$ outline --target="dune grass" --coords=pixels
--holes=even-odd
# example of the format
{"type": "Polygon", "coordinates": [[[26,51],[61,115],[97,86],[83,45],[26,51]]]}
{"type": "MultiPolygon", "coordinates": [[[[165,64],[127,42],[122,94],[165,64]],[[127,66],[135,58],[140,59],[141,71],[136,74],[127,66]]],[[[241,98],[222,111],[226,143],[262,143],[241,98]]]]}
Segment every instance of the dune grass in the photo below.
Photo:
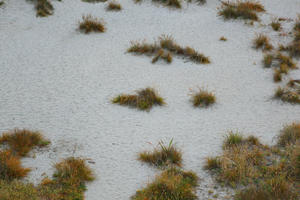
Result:
{"type": "Polygon", "coordinates": [[[271,25],[272,29],[275,31],[279,31],[281,29],[281,25],[279,21],[277,20],[273,20],[270,25],[271,25]]]}
{"type": "Polygon", "coordinates": [[[46,17],[53,14],[53,10],[54,10],[53,6],[50,2],[49,0],[33,0],[35,3],[35,8],[37,12],[36,16],[37,15],[39,17],[46,17]]]}
{"type": "Polygon", "coordinates": [[[254,46],[254,48],[258,49],[262,49],[264,51],[269,51],[273,49],[273,47],[268,37],[262,34],[259,34],[254,40],[253,42],[254,46]]]}
{"type": "Polygon", "coordinates": [[[176,168],[169,168],[163,172],[158,176],[157,176],[153,182],[148,184],[145,188],[137,191],[135,195],[131,197],[131,200],[147,200],[145,199],[154,200],[195,200],[199,198],[197,198],[195,189],[198,184],[198,177],[194,172],[190,171],[184,171],[180,169],[176,168]]]}
{"type": "Polygon", "coordinates": [[[259,20],[257,13],[261,12],[265,12],[264,6],[259,3],[260,2],[248,1],[237,1],[235,2],[222,2],[222,5],[220,10],[218,14],[224,18],[225,19],[243,19],[257,21],[259,20]]]}
{"type": "Polygon", "coordinates": [[[166,145],[162,142],[163,141],[159,142],[159,148],[155,148],[153,151],[146,151],[139,154],[139,156],[138,160],[142,161],[160,168],[164,168],[166,167],[175,165],[180,167],[182,163],[182,155],[181,151],[177,149],[175,145],[173,144],[173,140],[171,140],[168,145],[166,145]]]}
{"type": "Polygon", "coordinates": [[[159,37],[158,42],[153,42],[155,43],[151,44],[144,42],[131,42],[131,44],[130,48],[128,48],[127,52],[132,53],[139,55],[143,55],[144,54],[148,56],[154,56],[153,60],[152,58],[152,63],[156,62],[160,59],[162,59],[168,63],[172,63],[172,55],[175,55],[189,60],[196,63],[201,64],[206,64],[210,63],[210,61],[209,57],[208,57],[203,54],[198,52],[194,49],[188,46],[184,47],[182,47],[176,43],[174,39],[170,36],[162,35],[164,36],[159,37]]]}
{"type": "Polygon", "coordinates": [[[152,107],[156,105],[161,106],[165,104],[165,102],[163,98],[159,96],[154,88],[147,87],[147,88],[139,90],[138,90],[136,95],[132,95],[122,94],[112,99],[112,103],[117,104],[138,108],[138,109],[143,110],[149,111],[152,107]]]}
{"type": "Polygon", "coordinates": [[[82,0],[83,2],[92,3],[106,2],[108,0],[82,0]]]}
{"type": "Polygon", "coordinates": [[[274,59],[274,56],[271,54],[265,54],[264,57],[263,61],[264,67],[268,68],[271,67],[273,59],[274,59]]]}
{"type": "Polygon", "coordinates": [[[104,26],[104,21],[97,18],[90,15],[85,15],[87,16],[82,16],[82,20],[83,21],[79,22],[79,30],[87,34],[87,33],[94,32],[98,32],[102,33],[106,31],[105,24],[104,26]]]}
{"type": "MultiPolygon", "coordinates": [[[[183,2],[187,2],[190,3],[194,1],[192,0],[152,0],[152,2],[161,4],[161,5],[171,8],[179,9],[182,8],[182,4],[183,2]]],[[[206,0],[193,0],[199,4],[205,4],[206,2],[206,0]]],[[[139,3],[143,1],[144,0],[133,0],[137,3],[139,3]]]]}
{"type": "Polygon", "coordinates": [[[240,134],[230,132],[228,136],[225,139],[223,146],[223,152],[220,156],[207,158],[204,168],[211,171],[219,183],[228,185],[234,188],[237,188],[234,198],[236,200],[267,200],[271,199],[282,200],[284,199],[293,200],[299,199],[300,195],[299,191],[296,190],[300,183],[299,174],[300,127],[299,123],[294,123],[283,128],[278,138],[278,142],[275,146],[271,147],[261,144],[257,138],[253,136],[246,138],[240,134]]]}
{"type": "Polygon", "coordinates": [[[25,129],[14,129],[14,130],[7,132],[3,133],[1,137],[0,138],[0,144],[8,144],[12,152],[13,152],[20,156],[26,156],[29,151],[35,147],[43,147],[49,144],[50,142],[43,137],[40,132],[36,131],[32,131],[25,129]]]}
{"type": "Polygon", "coordinates": [[[290,55],[294,57],[298,57],[299,59],[300,55],[300,14],[297,21],[296,21],[293,29],[294,33],[294,39],[287,47],[288,52],[289,50],[290,55]]]}
{"type": "Polygon", "coordinates": [[[191,101],[194,107],[207,107],[215,103],[216,102],[216,98],[214,94],[211,92],[207,91],[203,89],[199,89],[199,91],[193,92],[192,96],[191,101]]]}
{"type": "Polygon", "coordinates": [[[9,181],[0,179],[0,199],[3,200],[41,200],[38,193],[39,193],[36,187],[34,187],[34,185],[29,183],[25,183],[21,181],[17,180],[9,181]]]}
{"type": "Polygon", "coordinates": [[[226,39],[223,35],[222,38],[221,36],[219,40],[222,41],[227,41],[227,37],[226,39]]]}
{"type": "Polygon", "coordinates": [[[118,11],[122,10],[122,8],[121,4],[115,1],[111,1],[111,3],[110,1],[106,8],[106,10],[111,11],[118,11]]]}
{"type": "Polygon", "coordinates": [[[275,92],[274,98],[279,99],[284,102],[287,102],[296,104],[300,104],[300,95],[299,90],[295,89],[294,91],[292,88],[286,88],[278,87],[275,92]]]}

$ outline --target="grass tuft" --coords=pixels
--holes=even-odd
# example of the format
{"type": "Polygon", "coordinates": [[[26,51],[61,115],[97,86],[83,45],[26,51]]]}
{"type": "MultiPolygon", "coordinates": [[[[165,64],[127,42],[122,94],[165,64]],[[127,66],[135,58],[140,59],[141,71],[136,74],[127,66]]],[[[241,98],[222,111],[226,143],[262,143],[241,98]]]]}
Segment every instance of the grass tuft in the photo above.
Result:
{"type": "Polygon", "coordinates": [[[273,59],[274,59],[274,56],[271,54],[265,54],[264,57],[263,61],[264,67],[268,68],[271,67],[273,59]]]}
{"type": "Polygon", "coordinates": [[[288,88],[284,88],[278,87],[275,92],[275,93],[274,97],[283,101],[286,102],[300,104],[300,96],[299,91],[295,90],[295,91],[288,88]]]}
{"type": "Polygon", "coordinates": [[[227,41],[227,37],[226,39],[223,35],[222,38],[221,36],[219,40],[222,41],[227,41]]]}
{"type": "Polygon", "coordinates": [[[4,132],[0,138],[0,144],[7,144],[9,145],[11,150],[20,156],[26,156],[29,151],[35,147],[43,147],[49,144],[51,142],[43,138],[40,132],[36,131],[32,131],[24,129],[15,129],[13,130],[5,133],[4,132]]]}
{"type": "Polygon", "coordinates": [[[278,143],[276,143],[280,146],[284,146],[283,147],[288,145],[295,144],[300,138],[300,123],[293,123],[293,124],[285,126],[281,131],[279,136],[278,137],[278,143]]]}
{"type": "Polygon", "coordinates": [[[38,193],[38,191],[34,186],[33,184],[25,183],[21,181],[17,180],[10,181],[2,180],[0,178],[0,199],[3,200],[40,200],[38,193]]]}
{"type": "Polygon", "coordinates": [[[270,25],[271,25],[272,29],[275,31],[279,31],[281,29],[281,25],[279,21],[277,20],[273,20],[270,25]]]}
{"type": "Polygon", "coordinates": [[[121,105],[127,105],[125,106],[135,107],[141,110],[150,110],[154,105],[158,105],[161,106],[165,104],[165,102],[163,98],[159,96],[155,90],[155,89],[149,87],[145,89],[138,90],[136,95],[129,95],[123,94],[116,97],[112,99],[112,103],[116,104],[117,103],[121,105]]]}
{"type": "Polygon", "coordinates": [[[170,168],[161,173],[161,175],[157,176],[153,182],[149,184],[143,189],[137,191],[135,195],[130,198],[133,200],[147,200],[145,199],[154,200],[194,200],[198,199],[196,195],[196,191],[195,189],[198,184],[198,177],[194,172],[190,171],[184,171],[180,169],[174,168],[170,168]]]}
{"type": "Polygon", "coordinates": [[[106,10],[111,11],[120,11],[122,9],[122,5],[121,7],[120,3],[113,1],[111,2],[107,5],[106,10]]]}
{"type": "Polygon", "coordinates": [[[258,2],[244,1],[246,2],[241,1],[238,1],[234,2],[222,2],[222,6],[221,9],[218,14],[224,17],[224,19],[247,19],[257,21],[258,19],[257,12],[265,12],[263,5],[262,5],[258,2]]]}
{"type": "Polygon", "coordinates": [[[35,8],[37,12],[37,16],[42,17],[46,17],[53,14],[53,11],[54,9],[51,3],[47,0],[34,0],[35,4],[35,8]]]}
{"type": "Polygon", "coordinates": [[[82,16],[82,19],[83,21],[79,23],[79,30],[80,30],[86,33],[86,34],[92,32],[100,32],[102,33],[106,31],[106,29],[103,21],[98,19],[98,18],[93,17],[90,15],[85,15],[87,16],[82,16]]]}
{"type": "Polygon", "coordinates": [[[83,2],[92,3],[106,2],[108,0],[82,0],[83,2]]]}
{"type": "Polygon", "coordinates": [[[272,43],[271,45],[269,40],[270,39],[266,36],[262,34],[260,34],[254,39],[253,44],[254,42],[254,47],[257,49],[261,49],[265,51],[269,51],[273,49],[272,43]]]}
{"type": "Polygon", "coordinates": [[[193,93],[192,95],[191,102],[192,102],[194,107],[207,107],[215,103],[216,102],[216,98],[214,94],[203,89],[199,89],[199,91],[193,93]]]}
{"type": "Polygon", "coordinates": [[[159,141],[159,147],[158,149],[154,149],[152,152],[146,151],[139,154],[139,160],[158,167],[166,167],[174,165],[179,166],[181,166],[182,162],[182,155],[181,151],[178,150],[173,143],[172,139],[167,146],[161,141],[160,143],[159,141]]]}

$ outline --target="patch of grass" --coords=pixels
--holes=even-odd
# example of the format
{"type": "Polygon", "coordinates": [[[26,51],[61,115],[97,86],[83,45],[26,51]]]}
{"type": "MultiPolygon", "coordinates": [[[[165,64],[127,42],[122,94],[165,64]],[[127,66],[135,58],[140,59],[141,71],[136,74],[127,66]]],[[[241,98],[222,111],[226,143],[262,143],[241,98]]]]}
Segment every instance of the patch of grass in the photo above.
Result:
{"type": "Polygon", "coordinates": [[[274,71],[273,78],[274,82],[278,82],[282,81],[282,75],[280,71],[281,70],[275,69],[274,71]]]}
{"type": "Polygon", "coordinates": [[[191,102],[192,102],[194,107],[207,107],[215,103],[216,102],[216,98],[214,94],[203,89],[199,89],[199,91],[193,93],[192,95],[191,102]]]}
{"type": "Polygon", "coordinates": [[[296,69],[297,67],[295,63],[291,57],[283,55],[284,54],[278,53],[276,57],[276,58],[278,61],[280,65],[279,66],[282,64],[284,64],[288,66],[288,68],[292,69],[296,69]]]}
{"type": "Polygon", "coordinates": [[[281,131],[279,136],[278,137],[278,143],[276,143],[280,146],[284,146],[283,147],[288,145],[295,144],[300,138],[300,123],[294,123],[289,125],[288,125],[284,127],[281,131]]]}
{"type": "Polygon", "coordinates": [[[4,1],[0,1],[0,7],[4,5],[4,1]]]}
{"type": "Polygon", "coordinates": [[[29,168],[24,168],[21,166],[21,162],[19,158],[19,157],[14,156],[11,151],[0,151],[0,179],[9,181],[14,179],[18,179],[22,178],[26,176],[30,170],[29,168]]]}
{"type": "MultiPolygon", "coordinates": [[[[178,9],[182,8],[182,2],[185,1],[189,3],[193,2],[193,0],[152,0],[152,2],[158,3],[163,5],[167,7],[178,9]]],[[[196,0],[194,1],[198,3],[198,4],[202,4],[206,3],[206,0],[196,0]]],[[[142,1],[143,0],[135,0],[136,3],[138,3],[142,1]]]]}
{"type": "Polygon", "coordinates": [[[281,29],[281,25],[279,21],[277,20],[273,20],[270,25],[271,25],[272,29],[275,31],[279,31],[281,29]]]}
{"type": "Polygon", "coordinates": [[[155,89],[149,87],[145,89],[138,90],[136,95],[131,95],[123,94],[116,97],[112,99],[112,103],[117,104],[124,105],[132,107],[135,107],[141,110],[150,110],[154,105],[158,105],[161,106],[165,104],[165,102],[163,98],[159,96],[155,90],[155,89]]]}
{"type": "Polygon", "coordinates": [[[153,182],[149,184],[143,189],[137,191],[135,195],[130,198],[133,200],[144,200],[148,199],[155,200],[195,200],[199,198],[197,198],[195,189],[198,184],[198,178],[195,173],[190,171],[186,172],[180,169],[174,168],[170,168],[165,170],[161,175],[157,176],[153,182]]]}
{"type": "Polygon", "coordinates": [[[37,12],[37,16],[42,17],[46,17],[53,14],[53,11],[54,9],[51,3],[49,2],[51,1],[45,0],[34,0],[34,1],[36,4],[35,8],[37,12]]]}
{"type": "Polygon", "coordinates": [[[92,3],[106,2],[108,0],[82,0],[83,2],[92,3]]]}
{"type": "Polygon", "coordinates": [[[113,1],[112,1],[107,5],[106,10],[111,11],[120,11],[122,9],[122,5],[121,7],[120,3],[113,1]]]}
{"type": "Polygon", "coordinates": [[[283,101],[286,102],[300,104],[300,96],[299,91],[296,90],[294,91],[288,88],[284,88],[278,87],[275,92],[275,93],[274,97],[283,101]]]}
{"type": "Polygon", "coordinates": [[[291,164],[294,168],[294,171],[296,179],[300,180],[300,146],[299,137],[298,140],[296,147],[293,149],[291,159],[291,164]]]}
{"type": "Polygon", "coordinates": [[[160,37],[159,36],[159,41],[152,44],[150,44],[145,42],[139,43],[141,42],[132,42],[132,43],[131,47],[126,52],[138,54],[140,55],[143,54],[150,56],[154,56],[153,60],[152,58],[152,63],[155,63],[159,58],[163,59],[168,63],[172,62],[172,54],[186,58],[196,63],[205,64],[211,63],[209,58],[203,54],[198,52],[194,49],[188,46],[186,47],[182,47],[176,43],[174,39],[170,36],[166,36],[164,35],[160,37]]]}
{"type": "Polygon", "coordinates": [[[268,68],[271,67],[273,59],[274,58],[272,54],[265,54],[264,57],[263,61],[264,67],[268,68]]]}
{"type": "Polygon", "coordinates": [[[271,43],[270,42],[268,37],[262,34],[259,34],[254,40],[254,47],[257,49],[261,49],[265,51],[269,51],[273,49],[273,47],[271,43]]]}
{"type": "Polygon", "coordinates": [[[25,183],[17,180],[11,181],[1,180],[0,178],[0,199],[3,200],[40,200],[39,196],[38,195],[38,191],[34,186],[33,184],[25,183]]]}
{"type": "Polygon", "coordinates": [[[221,36],[219,40],[222,41],[227,41],[227,37],[226,39],[223,35],[222,38],[221,36]]]}
{"type": "Polygon", "coordinates": [[[227,135],[225,140],[223,144],[223,148],[224,148],[233,147],[231,146],[242,144],[243,140],[243,136],[239,133],[229,132],[229,134],[227,135]]]}
{"type": "Polygon", "coordinates": [[[257,12],[265,12],[264,6],[259,3],[260,2],[244,1],[246,2],[241,1],[238,1],[234,2],[222,2],[222,6],[221,9],[218,14],[224,17],[224,19],[245,19],[257,21],[258,19],[257,12]]]}
{"type": "Polygon", "coordinates": [[[82,16],[82,19],[83,21],[79,23],[79,30],[80,30],[86,33],[86,34],[92,32],[100,32],[102,33],[106,31],[103,20],[99,20],[98,18],[93,17],[90,15],[85,15],[87,16],[82,16]]]}
{"type": "Polygon", "coordinates": [[[146,151],[139,154],[139,160],[158,167],[165,167],[174,165],[179,166],[181,166],[182,162],[182,153],[174,146],[173,141],[172,139],[167,146],[161,141],[160,143],[159,141],[159,147],[158,149],[154,149],[152,152],[146,151]]]}
{"type": "Polygon", "coordinates": [[[300,15],[299,17],[295,24],[293,29],[294,31],[294,40],[287,46],[287,50],[288,50],[291,56],[296,57],[300,57],[300,15]]]}
{"type": "Polygon", "coordinates": [[[206,163],[204,167],[204,169],[211,170],[216,170],[221,168],[221,162],[218,157],[210,157],[206,158],[206,163]]]}
{"type": "Polygon", "coordinates": [[[0,144],[8,144],[11,150],[20,156],[25,156],[29,151],[35,147],[43,147],[49,144],[50,142],[43,137],[40,132],[36,131],[32,131],[24,129],[15,129],[13,130],[5,133],[4,132],[0,138],[0,144]]]}

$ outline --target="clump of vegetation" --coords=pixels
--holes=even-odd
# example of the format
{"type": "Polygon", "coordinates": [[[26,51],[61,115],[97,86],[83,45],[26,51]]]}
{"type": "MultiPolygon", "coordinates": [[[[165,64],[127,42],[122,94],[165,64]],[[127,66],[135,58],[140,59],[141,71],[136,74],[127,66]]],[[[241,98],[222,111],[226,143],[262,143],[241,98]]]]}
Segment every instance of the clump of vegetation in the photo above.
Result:
{"type": "Polygon", "coordinates": [[[270,42],[268,37],[262,34],[259,34],[254,40],[254,47],[257,49],[261,49],[265,51],[269,51],[273,49],[273,47],[271,43],[270,42]]]}
{"type": "Polygon", "coordinates": [[[37,16],[41,17],[45,17],[53,14],[53,11],[54,9],[52,5],[49,0],[32,0],[34,1],[36,5],[35,4],[35,8],[37,12],[37,16]]]}
{"type": "Polygon", "coordinates": [[[18,179],[22,178],[26,176],[30,170],[29,168],[24,168],[21,166],[21,162],[19,158],[20,157],[15,156],[11,151],[5,150],[7,151],[0,151],[0,180],[5,180],[9,181],[14,179],[18,179]]]}
{"type": "Polygon", "coordinates": [[[40,200],[37,189],[33,184],[27,183],[21,182],[23,181],[15,180],[11,181],[3,180],[0,179],[0,199],[3,200],[40,200]]]}
{"type": "Polygon", "coordinates": [[[264,67],[268,68],[271,67],[273,59],[274,59],[274,56],[271,54],[265,54],[264,57],[263,61],[264,67]]]}
{"type": "Polygon", "coordinates": [[[299,169],[300,125],[297,123],[284,127],[279,137],[278,145],[271,147],[261,144],[257,138],[253,136],[245,138],[239,134],[230,133],[226,138],[224,142],[222,155],[215,157],[207,158],[205,169],[210,170],[215,176],[217,181],[223,184],[224,183],[234,188],[240,188],[236,193],[234,197],[235,200],[242,200],[273,199],[284,200],[282,199],[294,200],[299,199],[300,195],[298,188],[300,181],[298,171],[295,169],[299,169]]]}
{"type": "Polygon", "coordinates": [[[109,3],[106,8],[108,11],[120,11],[122,9],[122,5],[121,7],[120,3],[113,1],[109,3]]]}
{"type": "Polygon", "coordinates": [[[221,36],[219,40],[222,41],[227,41],[227,37],[226,39],[223,35],[222,38],[221,36]]]}
{"type": "Polygon", "coordinates": [[[192,96],[191,102],[193,103],[194,107],[207,107],[215,103],[216,102],[216,98],[214,94],[203,89],[199,89],[199,91],[193,93],[192,96]]]}
{"type": "Polygon", "coordinates": [[[274,97],[283,101],[286,102],[300,104],[300,91],[296,89],[290,88],[284,88],[278,87],[275,92],[275,93],[274,97]]]}
{"type": "Polygon", "coordinates": [[[294,39],[286,48],[289,52],[291,56],[296,57],[300,57],[300,15],[294,26],[294,39]]]}
{"type": "MultiPolygon", "coordinates": [[[[180,9],[182,6],[182,2],[183,0],[155,0],[151,0],[154,2],[159,3],[165,6],[172,8],[180,9]]],[[[206,3],[206,0],[194,0],[200,4],[202,4],[206,3]]],[[[189,3],[193,1],[191,0],[184,0],[189,3]]],[[[140,2],[143,0],[135,0],[135,2],[140,2]]]]}
{"type": "Polygon", "coordinates": [[[278,145],[282,146],[283,147],[290,145],[294,145],[299,139],[300,141],[300,123],[293,123],[289,125],[286,125],[281,131],[278,137],[278,145]]]}
{"type": "Polygon", "coordinates": [[[281,25],[279,21],[277,20],[273,20],[270,25],[271,25],[272,29],[275,31],[279,31],[281,29],[281,25]]]}
{"type": "Polygon", "coordinates": [[[198,177],[194,172],[188,171],[187,172],[180,169],[174,168],[170,168],[165,170],[161,175],[157,176],[153,182],[149,184],[143,189],[137,191],[135,195],[130,198],[133,200],[143,200],[147,199],[156,200],[194,200],[198,199],[196,195],[196,187],[198,184],[198,177]]]}
{"type": "Polygon", "coordinates": [[[146,151],[139,154],[139,160],[158,167],[166,167],[174,165],[179,166],[181,166],[182,162],[182,153],[177,149],[173,143],[173,140],[171,140],[167,146],[162,142],[163,141],[159,142],[159,147],[158,149],[154,149],[152,152],[146,151]]]}
{"type": "Polygon", "coordinates": [[[276,69],[274,71],[273,78],[274,82],[278,82],[282,81],[282,75],[280,70],[276,69]]]}
{"type": "Polygon", "coordinates": [[[133,42],[131,46],[126,52],[138,54],[139,55],[144,54],[150,56],[154,56],[153,60],[152,61],[154,64],[160,58],[164,60],[169,63],[173,62],[172,61],[172,54],[186,58],[196,63],[206,64],[210,63],[210,62],[209,58],[204,55],[203,54],[198,52],[194,49],[188,46],[186,47],[182,47],[176,43],[172,37],[170,36],[166,36],[162,35],[164,36],[159,37],[159,41],[154,43],[155,44],[150,44],[143,42],[144,43],[137,42],[133,42]]]}
{"type": "Polygon", "coordinates": [[[262,5],[258,2],[244,1],[246,2],[241,1],[238,1],[234,2],[222,2],[222,6],[220,12],[219,10],[219,15],[224,17],[224,19],[244,19],[257,21],[258,19],[257,13],[260,12],[265,12],[264,6],[262,5]]]}
{"type": "Polygon", "coordinates": [[[82,0],[83,2],[92,3],[106,2],[108,0],[82,0]]]}
{"type": "Polygon", "coordinates": [[[156,89],[150,88],[149,87],[145,89],[138,90],[136,95],[129,95],[123,94],[116,97],[112,99],[112,103],[116,104],[117,103],[121,105],[127,105],[125,106],[135,107],[141,110],[150,110],[154,105],[158,105],[161,106],[165,104],[165,102],[163,98],[159,96],[155,90],[156,89]]]}
{"type": "Polygon", "coordinates": [[[106,28],[105,28],[103,20],[99,20],[98,18],[93,17],[90,15],[85,15],[87,16],[82,16],[82,19],[83,21],[79,23],[79,30],[80,30],[86,33],[86,34],[92,32],[101,32],[101,33],[105,32],[106,28]]]}
{"type": "Polygon", "coordinates": [[[0,138],[0,144],[8,144],[12,152],[14,152],[18,155],[21,156],[25,156],[32,148],[37,147],[43,147],[49,144],[50,142],[43,137],[38,131],[32,131],[24,129],[15,129],[13,130],[5,133],[4,132],[0,138]]]}
{"type": "Polygon", "coordinates": [[[4,1],[0,1],[0,8],[3,4],[4,6],[4,1]]]}

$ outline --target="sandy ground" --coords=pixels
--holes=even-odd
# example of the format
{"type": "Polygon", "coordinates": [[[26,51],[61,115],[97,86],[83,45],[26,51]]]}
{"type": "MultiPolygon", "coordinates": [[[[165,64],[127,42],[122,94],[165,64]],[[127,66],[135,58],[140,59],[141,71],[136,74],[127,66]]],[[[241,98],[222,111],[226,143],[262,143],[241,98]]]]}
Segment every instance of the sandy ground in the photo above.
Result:
{"type": "MultiPolygon", "coordinates": [[[[269,24],[273,17],[289,17],[295,19],[300,9],[300,2],[296,0],[263,0],[267,13],[262,15],[262,25],[256,22],[254,26],[245,25],[243,21],[225,21],[216,15],[220,1],[212,0],[202,6],[194,4],[185,5],[182,10],[172,10],[147,2],[135,5],[132,0],[120,1],[124,9],[120,12],[105,12],[106,3],[90,4],[75,0],[53,1],[55,15],[45,18],[36,18],[34,7],[30,2],[15,0],[8,0],[0,11],[0,132],[17,127],[40,130],[53,142],[46,150],[35,152],[35,158],[24,158],[24,165],[34,168],[28,179],[37,183],[42,179],[43,172],[50,176],[52,172],[54,163],[67,156],[81,156],[92,159],[96,164],[89,164],[95,171],[98,179],[87,186],[86,200],[105,200],[128,199],[137,190],[153,179],[159,171],[141,163],[136,160],[138,152],[152,148],[161,140],[169,141],[172,137],[183,152],[184,169],[193,170],[202,178],[198,191],[199,199],[209,199],[208,190],[214,187],[213,181],[208,173],[202,169],[205,157],[216,155],[221,152],[221,144],[227,131],[238,130],[246,135],[253,134],[266,143],[273,144],[279,131],[283,125],[299,120],[300,114],[299,106],[272,100],[272,96],[277,85],[272,82],[272,70],[261,68],[262,53],[253,49],[251,42],[257,33],[266,33],[271,36],[274,46],[280,41],[287,42],[292,38],[281,37],[263,24],[269,24]],[[171,34],[179,44],[191,46],[210,57],[212,63],[208,65],[199,65],[177,58],[170,65],[160,62],[153,65],[148,57],[132,55],[125,53],[131,41],[147,39],[150,43],[162,34],[171,34]],[[155,108],[148,113],[111,104],[110,99],[120,93],[129,93],[148,86],[155,87],[166,100],[168,106],[155,108]],[[194,109],[189,102],[190,89],[203,87],[216,92],[217,104],[207,109],[194,109]],[[86,35],[78,32],[78,22],[83,14],[90,14],[105,20],[107,28],[107,33],[86,35]],[[220,36],[225,36],[229,40],[225,42],[219,41],[220,36]]],[[[293,22],[283,22],[284,32],[289,32],[293,22]]],[[[299,78],[300,70],[290,72],[288,78],[299,78]]],[[[220,199],[227,195],[225,189],[218,189],[220,199]]]]}

